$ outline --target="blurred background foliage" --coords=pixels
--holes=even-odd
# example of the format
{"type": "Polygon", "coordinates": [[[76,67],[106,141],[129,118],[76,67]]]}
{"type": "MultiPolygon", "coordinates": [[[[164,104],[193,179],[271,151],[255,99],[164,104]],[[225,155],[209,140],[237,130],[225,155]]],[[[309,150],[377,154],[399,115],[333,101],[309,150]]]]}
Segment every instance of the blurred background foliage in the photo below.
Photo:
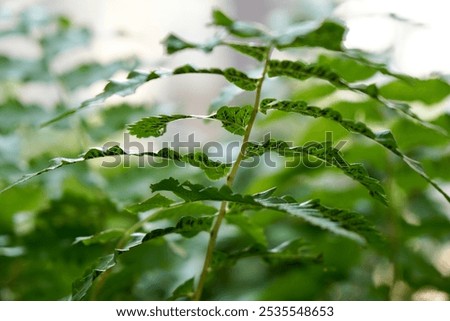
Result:
{"type": "MultiPolygon", "coordinates": [[[[240,193],[256,193],[276,185],[278,194],[290,194],[300,200],[318,198],[325,204],[361,212],[376,225],[388,241],[384,248],[364,248],[352,242],[295,220],[281,220],[280,214],[268,210],[250,213],[248,222],[228,220],[218,243],[219,250],[246,249],[255,239],[271,248],[287,240],[298,239],[308,241],[304,262],[269,264],[258,258],[248,257],[240,260],[233,266],[220,267],[206,287],[204,298],[214,300],[374,300],[450,299],[450,205],[419,176],[380,146],[346,131],[327,119],[314,119],[273,111],[269,116],[258,120],[255,138],[271,132],[273,137],[290,140],[300,145],[310,141],[324,141],[324,131],[332,132],[334,142],[347,141],[342,151],[350,162],[361,162],[386,188],[391,207],[387,208],[372,200],[360,186],[329,168],[285,167],[281,158],[276,169],[263,166],[242,170],[236,184],[240,193]]],[[[134,103],[127,99],[90,110],[43,128],[40,124],[74,107],[73,103],[92,96],[92,86],[138,66],[146,65],[139,58],[129,56],[106,62],[98,62],[92,58],[71,62],[69,58],[89,47],[94,35],[90,30],[73,23],[70,17],[51,14],[39,7],[30,7],[18,13],[1,12],[0,40],[3,47],[13,39],[24,50],[12,52],[1,50],[0,56],[0,189],[28,173],[47,167],[50,159],[61,156],[74,157],[92,146],[100,146],[107,141],[122,140],[126,125],[150,114],[183,109],[183,102],[172,105],[150,101],[134,103]]],[[[76,237],[93,235],[107,229],[124,231],[139,219],[123,208],[150,196],[149,184],[168,176],[209,184],[198,169],[177,167],[173,163],[163,170],[149,166],[138,168],[136,159],[128,167],[104,168],[99,161],[85,162],[44,175],[0,194],[0,300],[57,300],[70,298],[72,282],[77,279],[102,256],[112,252],[120,237],[109,237],[95,244],[75,243],[76,237]]],[[[159,300],[168,298],[177,285],[199,273],[207,240],[207,232],[190,239],[172,236],[151,241],[121,256],[117,265],[103,282],[97,283],[86,298],[104,300],[159,300]]],[[[375,128],[391,128],[401,150],[406,154],[421,161],[427,173],[447,190],[450,185],[450,147],[448,137],[401,118],[372,100],[345,95],[325,82],[310,79],[300,84],[271,79],[265,88],[264,96],[295,99],[300,97],[313,105],[333,107],[346,118],[363,121],[375,128]]],[[[408,101],[423,116],[448,131],[450,127],[448,100],[450,86],[438,77],[409,84],[396,80],[382,80],[381,91],[386,97],[408,101]]],[[[378,76],[371,70],[327,53],[319,54],[319,61],[327,63],[349,81],[363,80],[378,76]]],[[[268,19],[275,26],[299,22],[312,18],[294,6],[294,10],[278,10],[268,19]]],[[[232,99],[233,104],[248,103],[250,98],[243,94],[232,99]]],[[[233,138],[207,132],[209,137],[225,142],[233,138]]],[[[290,57],[305,53],[297,50],[287,53],[290,57]]],[[[156,223],[149,223],[143,230],[155,229],[156,223]]],[[[236,60],[239,66],[248,64],[247,60],[236,60]]],[[[209,108],[201,105],[204,114],[209,108]]]]}

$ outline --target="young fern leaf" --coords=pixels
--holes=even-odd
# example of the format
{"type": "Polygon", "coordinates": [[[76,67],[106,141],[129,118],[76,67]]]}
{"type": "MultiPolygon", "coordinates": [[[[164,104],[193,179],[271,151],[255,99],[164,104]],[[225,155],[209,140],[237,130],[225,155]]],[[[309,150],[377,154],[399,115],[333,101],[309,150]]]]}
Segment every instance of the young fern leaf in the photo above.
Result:
{"type": "Polygon", "coordinates": [[[265,208],[283,212],[302,219],[311,224],[317,226],[365,245],[366,241],[373,242],[379,241],[380,237],[374,228],[364,217],[357,213],[344,210],[331,208],[324,206],[317,200],[312,200],[298,204],[294,199],[288,197],[284,198],[270,197],[273,190],[268,193],[262,193],[254,195],[241,195],[232,192],[230,188],[226,185],[220,188],[212,187],[206,187],[200,184],[193,184],[188,181],[181,183],[177,180],[173,178],[168,178],[150,186],[153,192],[162,191],[169,191],[183,199],[190,202],[202,200],[219,201],[226,201],[245,205],[249,205],[254,209],[261,209],[265,208]]]}
{"type": "Polygon", "coordinates": [[[234,36],[242,38],[251,38],[258,37],[267,36],[266,32],[264,31],[262,26],[255,24],[245,23],[247,22],[236,21],[232,19],[219,10],[214,10],[212,15],[213,21],[212,23],[213,25],[222,27],[234,36]]]}
{"type": "Polygon", "coordinates": [[[224,106],[219,109],[216,114],[209,117],[211,119],[216,119],[222,122],[222,126],[228,131],[234,134],[243,136],[244,134],[250,118],[253,107],[248,105],[241,107],[230,107],[224,106]]]}
{"type": "Polygon", "coordinates": [[[386,196],[384,190],[379,181],[369,176],[366,170],[362,164],[355,163],[351,164],[346,161],[338,150],[332,147],[330,142],[319,143],[315,142],[299,147],[291,147],[285,142],[271,139],[261,144],[253,143],[249,143],[246,152],[245,158],[260,156],[266,152],[275,152],[283,156],[289,157],[302,156],[313,156],[331,166],[338,168],[348,176],[366,187],[370,195],[387,206],[386,196]]]}
{"type": "Polygon", "coordinates": [[[145,156],[151,156],[169,160],[178,161],[189,164],[195,167],[201,168],[210,179],[219,179],[227,174],[232,164],[221,163],[209,159],[207,155],[201,152],[190,153],[183,155],[171,149],[165,148],[157,152],[148,152],[132,153],[124,151],[123,149],[116,145],[106,149],[94,148],[89,149],[86,153],[81,154],[79,158],[56,158],[52,160],[54,164],[42,170],[29,174],[25,175],[20,179],[0,190],[0,194],[15,186],[47,172],[55,170],[61,167],[86,161],[90,159],[101,158],[109,156],[134,156],[138,157],[145,156]]]}
{"type": "Polygon", "coordinates": [[[218,69],[220,68],[197,68],[187,64],[172,71],[168,70],[156,70],[148,72],[135,70],[130,72],[125,80],[110,80],[103,90],[103,92],[94,97],[83,102],[78,108],[67,111],[41,125],[43,127],[51,124],[67,117],[83,109],[102,103],[112,96],[117,95],[124,97],[133,94],[141,86],[150,81],[157,79],[174,75],[187,74],[214,74],[223,76],[231,83],[240,88],[247,91],[252,91],[256,89],[257,79],[250,78],[245,73],[234,68],[218,69]]]}
{"type": "Polygon", "coordinates": [[[334,51],[341,51],[343,50],[342,46],[343,40],[347,30],[344,26],[334,21],[329,20],[325,20],[318,26],[316,25],[311,31],[311,25],[301,25],[293,28],[289,31],[275,37],[274,40],[276,47],[281,50],[283,49],[301,47],[319,47],[334,51]]]}
{"type": "Polygon", "coordinates": [[[168,123],[174,121],[191,118],[204,119],[218,120],[222,122],[222,126],[228,131],[237,135],[243,135],[250,118],[252,107],[250,106],[235,107],[223,106],[214,114],[208,116],[188,115],[163,115],[143,118],[135,123],[128,126],[130,133],[131,134],[139,138],[158,137],[164,134],[168,123]]]}
{"type": "Polygon", "coordinates": [[[267,51],[267,47],[253,44],[228,42],[216,37],[213,38],[207,42],[202,44],[194,43],[186,41],[177,36],[171,33],[163,42],[165,46],[167,54],[173,54],[180,51],[188,49],[194,49],[203,51],[207,53],[211,52],[215,47],[220,46],[227,46],[243,54],[251,57],[259,61],[263,61],[267,51]]]}
{"type": "Polygon", "coordinates": [[[185,216],[180,219],[175,226],[154,230],[148,233],[136,233],[132,234],[130,239],[127,244],[122,247],[116,249],[114,253],[100,258],[97,264],[85,275],[73,283],[72,290],[72,300],[81,300],[87,293],[92,286],[94,282],[100,275],[114,267],[117,263],[117,260],[120,255],[135,248],[148,241],[170,234],[176,233],[188,238],[194,237],[199,233],[203,231],[208,231],[212,223],[213,219],[211,216],[198,218],[185,216]]]}
{"type": "Polygon", "coordinates": [[[427,175],[419,162],[410,158],[401,152],[398,148],[397,143],[391,132],[387,130],[377,133],[373,131],[365,124],[361,122],[355,122],[351,120],[343,119],[341,114],[337,111],[330,108],[326,108],[322,109],[314,106],[310,106],[304,101],[278,101],[274,99],[264,99],[261,103],[261,112],[265,114],[269,110],[277,110],[287,112],[292,112],[311,117],[318,118],[322,117],[333,121],[339,123],[342,127],[351,132],[360,134],[378,143],[399,157],[413,170],[425,179],[429,183],[450,202],[450,196],[446,194],[444,190],[427,175]]]}
{"type": "Polygon", "coordinates": [[[442,133],[443,129],[420,119],[416,114],[412,112],[410,106],[404,103],[402,103],[391,101],[381,96],[379,92],[379,88],[374,84],[368,85],[350,85],[335,72],[326,65],[314,64],[307,64],[300,61],[281,60],[270,60],[268,75],[270,77],[285,76],[300,80],[304,80],[313,77],[325,80],[329,82],[338,88],[343,88],[366,95],[378,101],[388,108],[395,110],[411,118],[422,125],[442,133]]]}

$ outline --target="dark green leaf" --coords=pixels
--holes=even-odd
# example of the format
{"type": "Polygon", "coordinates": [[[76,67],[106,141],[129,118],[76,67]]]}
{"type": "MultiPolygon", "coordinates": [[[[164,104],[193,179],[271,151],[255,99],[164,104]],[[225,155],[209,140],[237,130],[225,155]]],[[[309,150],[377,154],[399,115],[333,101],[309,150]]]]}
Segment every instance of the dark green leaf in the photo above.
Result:
{"type": "Polygon", "coordinates": [[[253,45],[247,44],[243,45],[245,44],[226,43],[226,45],[241,53],[251,57],[254,58],[259,61],[263,61],[266,57],[268,48],[264,46],[253,45]]]}
{"type": "Polygon", "coordinates": [[[234,134],[239,135],[244,135],[247,125],[250,119],[251,114],[253,107],[248,105],[241,107],[232,107],[224,106],[219,109],[216,114],[209,118],[220,120],[222,122],[222,126],[228,131],[234,134]]]}
{"type": "Polygon", "coordinates": [[[173,34],[170,34],[163,42],[164,45],[168,54],[172,54],[179,51],[187,49],[198,49],[203,51],[207,53],[211,52],[216,46],[223,44],[220,38],[215,37],[206,42],[207,43],[200,44],[188,42],[173,34]]]}
{"type": "Polygon", "coordinates": [[[176,233],[188,238],[192,237],[203,231],[208,231],[213,221],[213,216],[196,218],[192,217],[182,217],[174,227],[170,227],[154,230],[148,233],[136,233],[132,234],[130,239],[127,244],[122,247],[116,249],[115,253],[102,257],[92,270],[84,276],[73,283],[72,292],[72,300],[81,300],[88,292],[96,278],[116,265],[118,257],[123,253],[131,250],[145,242],[164,236],[168,234],[176,233]]]}
{"type": "Polygon", "coordinates": [[[329,82],[338,88],[343,88],[366,95],[378,101],[387,107],[397,111],[402,115],[406,115],[420,124],[426,127],[436,130],[445,134],[443,129],[420,119],[416,114],[411,111],[411,107],[404,103],[387,100],[387,99],[379,95],[379,89],[375,84],[367,85],[350,85],[335,72],[325,65],[315,64],[308,64],[298,61],[293,61],[285,60],[281,61],[277,60],[271,60],[269,63],[268,77],[285,76],[296,79],[303,80],[313,77],[325,80],[329,82]]]}
{"type": "Polygon", "coordinates": [[[197,45],[188,42],[173,34],[171,34],[165,38],[163,42],[166,48],[166,52],[169,54],[173,54],[174,53],[182,50],[187,49],[197,48],[197,45]]]}
{"type": "Polygon", "coordinates": [[[191,118],[190,116],[180,115],[171,115],[173,116],[159,115],[161,116],[149,117],[143,118],[137,122],[133,124],[128,126],[128,129],[131,134],[139,138],[154,137],[158,137],[163,135],[166,131],[167,123],[181,119],[191,118]]]}
{"type": "Polygon", "coordinates": [[[15,186],[44,173],[55,170],[63,166],[79,163],[91,159],[100,158],[110,156],[118,156],[125,155],[141,157],[142,156],[151,156],[169,160],[180,161],[202,169],[204,170],[208,177],[212,179],[218,179],[226,175],[231,165],[210,160],[206,154],[199,152],[182,155],[175,151],[165,148],[156,153],[152,152],[130,153],[125,151],[116,145],[106,149],[96,148],[92,148],[77,158],[56,158],[52,160],[54,164],[37,172],[25,175],[22,178],[0,190],[0,194],[15,186]]]}
{"type": "Polygon", "coordinates": [[[384,204],[387,204],[387,202],[384,190],[379,181],[369,176],[363,165],[356,163],[350,164],[344,159],[339,151],[331,146],[331,142],[318,143],[314,142],[308,144],[304,146],[296,147],[289,147],[287,143],[282,141],[278,141],[271,139],[261,144],[251,143],[248,144],[245,157],[247,158],[256,156],[260,156],[266,152],[274,151],[283,156],[291,157],[300,156],[313,156],[319,159],[329,165],[340,169],[348,176],[361,184],[368,189],[370,195],[384,204]]]}
{"type": "Polygon", "coordinates": [[[191,278],[186,281],[177,287],[173,292],[171,296],[167,300],[171,301],[176,300],[180,298],[191,298],[193,295],[195,290],[194,289],[194,278],[191,278]]]}
{"type": "Polygon", "coordinates": [[[333,232],[333,233],[347,237],[362,244],[367,240],[372,242],[379,240],[379,235],[370,223],[368,223],[364,217],[356,213],[340,209],[331,208],[321,205],[318,200],[313,200],[301,203],[294,202],[294,200],[290,198],[267,197],[265,193],[254,195],[242,195],[233,193],[226,185],[219,189],[215,187],[208,187],[198,184],[193,184],[188,181],[182,183],[170,177],[150,186],[153,192],[165,190],[170,191],[187,201],[207,200],[218,201],[226,201],[244,204],[251,205],[256,209],[261,208],[265,208],[283,212],[303,219],[311,224],[333,232]]]}

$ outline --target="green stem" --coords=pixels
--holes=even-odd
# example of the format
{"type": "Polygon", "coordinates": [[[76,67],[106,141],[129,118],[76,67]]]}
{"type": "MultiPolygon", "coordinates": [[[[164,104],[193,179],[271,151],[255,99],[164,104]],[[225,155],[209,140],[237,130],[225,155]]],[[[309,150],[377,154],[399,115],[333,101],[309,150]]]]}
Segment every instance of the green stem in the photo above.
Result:
{"type": "MultiPolygon", "coordinates": [[[[260,105],[261,95],[262,88],[267,71],[270,58],[271,48],[268,48],[265,60],[263,71],[257,85],[253,109],[245,132],[239,154],[229,173],[226,180],[227,186],[232,187],[234,181],[238,170],[242,161],[243,161],[250,136],[260,105]]],[[[223,201],[221,204],[218,216],[211,231],[206,253],[202,269],[197,287],[192,297],[193,300],[197,301],[201,299],[204,286],[210,267],[220,227],[226,214],[227,202],[223,201]]]]}

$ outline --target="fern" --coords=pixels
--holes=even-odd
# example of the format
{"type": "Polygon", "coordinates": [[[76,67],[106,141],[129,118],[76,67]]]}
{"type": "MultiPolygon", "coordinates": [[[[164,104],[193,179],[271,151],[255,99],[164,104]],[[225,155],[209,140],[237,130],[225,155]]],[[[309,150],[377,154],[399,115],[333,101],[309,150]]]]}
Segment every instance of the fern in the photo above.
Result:
{"type": "MultiPolygon", "coordinates": [[[[117,145],[106,148],[92,148],[75,158],[55,158],[52,165],[23,177],[0,191],[4,192],[12,187],[50,171],[99,158],[129,156],[158,158],[179,164],[187,164],[200,169],[211,180],[225,179],[214,186],[189,181],[181,182],[172,176],[156,182],[149,175],[149,182],[152,194],[147,200],[125,206],[125,211],[134,216],[135,224],[126,229],[107,229],[91,235],[76,237],[74,244],[86,246],[112,244],[112,250],[101,258],[80,278],[73,283],[72,300],[85,299],[90,292],[93,299],[102,289],[102,285],[111,274],[124,253],[141,249],[145,244],[171,238],[186,239],[209,233],[209,239],[201,271],[195,274],[175,289],[169,299],[186,298],[199,301],[216,272],[233,267],[237,261],[256,256],[270,266],[322,264],[322,255],[314,250],[314,244],[309,243],[307,234],[284,240],[275,246],[269,245],[266,234],[270,226],[258,224],[253,216],[268,212],[285,221],[310,227],[322,235],[330,234],[356,242],[359,246],[379,248],[386,241],[383,232],[369,218],[353,209],[343,209],[328,205],[327,199],[303,199],[299,201],[284,193],[277,194],[275,187],[254,194],[242,193],[235,182],[244,161],[272,152],[286,158],[314,158],[340,171],[364,187],[373,198],[383,204],[382,212],[391,206],[381,179],[374,178],[380,175],[359,159],[357,163],[349,162],[345,154],[332,146],[330,142],[311,142],[302,146],[294,146],[276,138],[260,142],[252,141],[253,129],[259,126],[258,119],[269,116],[269,111],[292,113],[299,119],[310,117],[336,124],[352,133],[362,136],[398,157],[411,169],[419,174],[450,202],[450,197],[423,169],[419,162],[409,157],[399,146],[391,131],[387,129],[376,131],[364,122],[345,117],[334,108],[313,106],[308,100],[281,100],[275,97],[266,97],[263,88],[266,78],[288,77],[302,84],[314,78],[327,82],[335,89],[350,90],[378,103],[377,107],[383,106],[395,111],[408,122],[416,122],[442,136],[442,126],[421,120],[403,100],[410,101],[412,97],[395,95],[395,88],[419,83],[423,81],[392,72],[385,65],[373,62],[366,58],[364,53],[347,50],[342,44],[346,30],[340,23],[329,20],[276,34],[261,25],[234,20],[219,10],[214,10],[211,24],[225,32],[201,45],[171,34],[163,42],[169,55],[185,50],[198,50],[208,53],[221,46],[240,54],[253,58],[260,68],[260,76],[255,78],[236,68],[202,68],[187,64],[171,70],[158,69],[149,71],[131,70],[125,80],[110,80],[100,94],[85,101],[77,108],[66,111],[44,123],[49,126],[83,109],[102,104],[112,96],[128,97],[151,81],[183,74],[207,74],[220,76],[236,88],[220,98],[224,102],[214,113],[205,115],[149,115],[127,125],[128,132],[138,138],[159,137],[165,134],[170,123],[182,120],[197,119],[218,121],[226,131],[241,137],[240,150],[234,162],[224,163],[211,159],[207,154],[199,151],[185,154],[166,147],[158,151],[129,152],[117,145]],[[314,64],[300,60],[272,60],[273,51],[290,49],[299,47],[320,48],[326,52],[314,64]],[[239,228],[240,233],[251,240],[250,246],[230,249],[218,249],[219,232],[225,223],[239,228]],[[396,79],[391,84],[383,87],[377,84],[363,85],[356,81],[370,79],[376,72],[396,79]],[[253,105],[245,104],[228,106],[231,96],[245,91],[252,95],[253,105]],[[347,75],[344,66],[361,69],[361,75],[354,77],[347,75]],[[153,228],[153,222],[160,222],[164,227],[153,228]]],[[[79,70],[61,75],[61,81],[69,88],[75,89],[78,83],[75,79],[81,77],[89,84],[97,79],[99,73],[92,70],[103,69],[102,77],[137,62],[123,61],[104,66],[94,63],[81,66],[79,70]]],[[[49,46],[48,56],[56,55],[62,48],[49,46]]],[[[436,102],[426,98],[422,99],[427,102],[436,102]]],[[[24,78],[29,71],[24,70],[24,78]]]]}

